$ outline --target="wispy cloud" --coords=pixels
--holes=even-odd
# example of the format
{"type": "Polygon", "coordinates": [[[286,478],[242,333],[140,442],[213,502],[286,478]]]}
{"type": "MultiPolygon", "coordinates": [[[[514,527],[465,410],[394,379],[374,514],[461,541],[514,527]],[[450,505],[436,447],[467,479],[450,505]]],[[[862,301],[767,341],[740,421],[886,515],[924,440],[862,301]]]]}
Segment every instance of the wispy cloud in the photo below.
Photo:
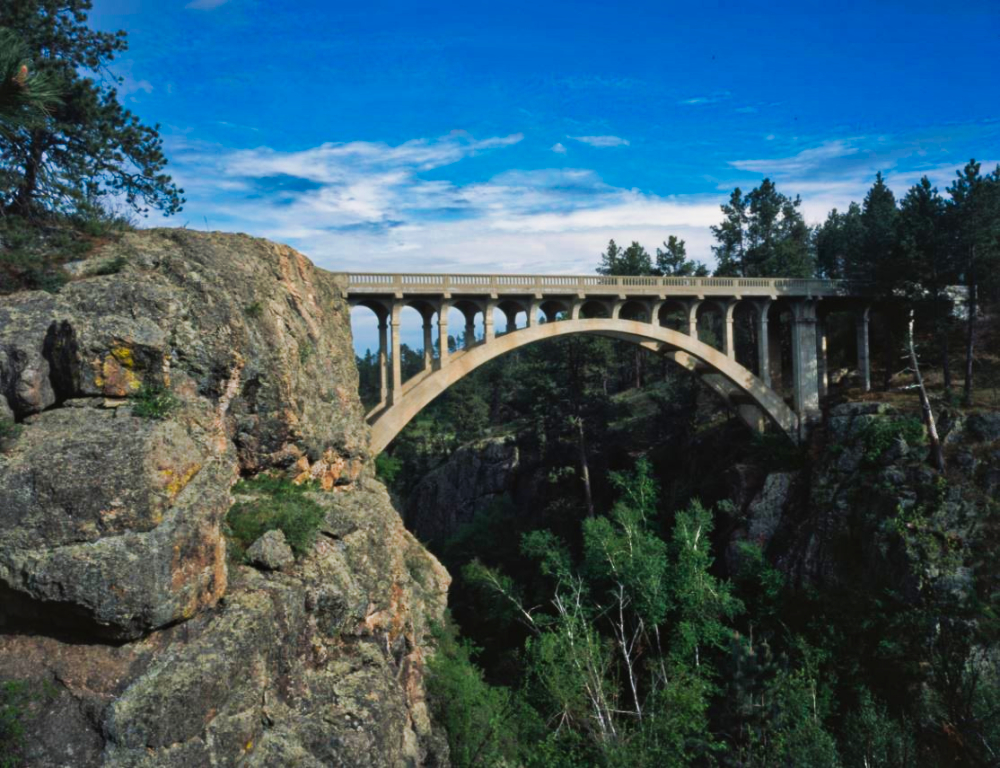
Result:
{"type": "Polygon", "coordinates": [[[558,142],[551,147],[551,151],[552,151],[558,154],[566,154],[567,150],[565,146],[561,143],[558,142]]]}
{"type": "Polygon", "coordinates": [[[709,95],[697,96],[681,100],[677,102],[680,105],[702,105],[716,103],[728,99],[731,95],[729,91],[725,91],[709,95]]]}
{"type": "Polygon", "coordinates": [[[825,142],[816,147],[805,149],[787,157],[765,159],[733,161],[729,164],[737,169],[767,174],[802,174],[821,166],[832,159],[855,155],[860,151],[858,146],[859,138],[838,139],[825,142]]]}
{"type": "Polygon", "coordinates": [[[624,146],[629,146],[629,140],[617,136],[607,135],[601,135],[597,136],[568,136],[567,138],[598,148],[606,148],[624,146]]]}
{"type": "Polygon", "coordinates": [[[199,10],[210,10],[218,7],[229,1],[227,0],[193,0],[184,6],[185,8],[199,10]]]}
{"type": "Polygon", "coordinates": [[[684,236],[693,252],[708,252],[710,235],[707,228],[718,216],[716,195],[668,198],[609,185],[590,169],[509,170],[482,180],[461,182],[440,177],[449,166],[484,151],[503,151],[521,139],[519,135],[481,139],[459,133],[436,139],[419,139],[395,145],[373,142],[332,143],[299,152],[281,152],[267,147],[235,151],[184,140],[172,140],[173,169],[178,183],[185,188],[199,228],[204,215],[208,227],[245,231],[294,245],[327,268],[399,269],[401,253],[412,269],[504,269],[546,272],[590,270],[580,259],[595,259],[607,239],[639,239],[654,245],[670,234],[684,236]]]}

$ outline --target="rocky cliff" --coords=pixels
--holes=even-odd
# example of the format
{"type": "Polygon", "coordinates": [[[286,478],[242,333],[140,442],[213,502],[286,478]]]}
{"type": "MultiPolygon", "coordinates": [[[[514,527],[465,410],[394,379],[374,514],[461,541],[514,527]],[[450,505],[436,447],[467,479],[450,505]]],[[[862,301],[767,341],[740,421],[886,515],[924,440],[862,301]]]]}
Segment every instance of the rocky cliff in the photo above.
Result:
{"type": "Polygon", "coordinates": [[[423,704],[422,669],[431,625],[443,616],[449,576],[404,528],[384,489],[372,477],[351,345],[349,310],[333,278],[287,247],[243,236],[157,230],[126,235],[74,267],[79,276],[55,295],[33,291],[0,299],[0,679],[26,692],[17,717],[27,731],[16,750],[25,764],[39,766],[412,765],[441,763],[447,757],[423,704]],[[267,471],[310,485],[310,497],[325,513],[315,546],[291,565],[275,571],[257,570],[228,558],[224,524],[235,480],[267,471]]]}

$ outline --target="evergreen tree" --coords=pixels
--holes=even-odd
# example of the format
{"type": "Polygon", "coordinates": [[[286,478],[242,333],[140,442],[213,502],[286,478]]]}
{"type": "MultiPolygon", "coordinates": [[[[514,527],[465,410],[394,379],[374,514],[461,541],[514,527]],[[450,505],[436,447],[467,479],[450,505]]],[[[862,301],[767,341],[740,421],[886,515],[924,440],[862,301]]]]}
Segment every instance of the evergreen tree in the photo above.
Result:
{"type": "Polygon", "coordinates": [[[672,235],[663,243],[664,249],[657,248],[655,273],[662,276],[683,277],[691,276],[702,277],[709,275],[708,267],[702,263],[687,259],[685,242],[672,235]]]}
{"type": "Polygon", "coordinates": [[[0,27],[0,134],[6,141],[15,141],[19,132],[27,130],[41,122],[51,109],[60,102],[59,90],[51,78],[34,70],[28,59],[28,51],[22,40],[11,30],[0,27]]]}
{"type": "Polygon", "coordinates": [[[793,199],[779,193],[770,178],[764,181],[744,197],[738,187],[732,194],[729,202],[721,207],[725,217],[721,225],[712,227],[712,232],[719,244],[713,247],[718,263],[715,275],[753,277],[771,276],[810,277],[814,272],[810,232],[800,211],[801,200],[797,197],[793,199]]]}
{"type": "Polygon", "coordinates": [[[853,265],[860,261],[864,230],[861,218],[861,207],[855,202],[851,202],[846,212],[841,213],[833,209],[824,223],[815,229],[814,244],[818,275],[827,279],[843,279],[848,276],[853,265]]]}
{"type": "Polygon", "coordinates": [[[3,180],[0,196],[4,209],[28,217],[42,210],[69,212],[88,210],[107,195],[120,196],[134,210],[145,214],[151,207],[169,214],[179,211],[184,202],[181,193],[163,171],[167,163],[156,127],[148,127],[119,103],[116,90],[99,82],[98,73],[106,78],[109,65],[127,48],[125,32],[97,32],[86,26],[91,0],[0,0],[0,20],[23,40],[39,74],[60,90],[62,103],[52,105],[44,118],[19,128],[13,137],[4,137],[0,146],[0,168],[3,180]]]}
{"type": "Polygon", "coordinates": [[[912,302],[929,302],[929,308],[939,339],[945,390],[950,392],[951,382],[948,339],[951,315],[950,301],[945,292],[957,279],[948,245],[946,229],[946,203],[925,175],[919,183],[910,188],[900,204],[898,242],[898,252],[893,271],[900,286],[912,302]]]}
{"type": "Polygon", "coordinates": [[[854,279],[891,286],[897,277],[893,274],[893,258],[897,245],[897,225],[898,211],[895,198],[879,171],[873,185],[866,195],[862,209],[863,240],[860,254],[861,262],[852,265],[848,275],[854,279]]]}
{"type": "Polygon", "coordinates": [[[643,246],[634,240],[626,249],[620,248],[612,238],[601,258],[601,263],[597,270],[599,274],[612,276],[623,275],[629,275],[636,276],[653,274],[653,264],[650,256],[643,246]]]}
{"type": "Polygon", "coordinates": [[[738,186],[731,195],[728,203],[722,205],[721,209],[725,217],[721,225],[710,228],[719,245],[711,247],[717,258],[716,276],[737,276],[742,274],[745,252],[746,232],[748,221],[748,203],[738,186]]]}
{"type": "Polygon", "coordinates": [[[961,170],[948,190],[951,199],[948,208],[952,252],[968,293],[965,362],[965,377],[963,398],[966,405],[971,404],[973,381],[973,364],[975,345],[975,328],[980,299],[979,293],[984,283],[988,286],[996,284],[996,274],[1000,266],[1000,166],[991,174],[984,176],[980,173],[980,164],[972,160],[961,170]]]}

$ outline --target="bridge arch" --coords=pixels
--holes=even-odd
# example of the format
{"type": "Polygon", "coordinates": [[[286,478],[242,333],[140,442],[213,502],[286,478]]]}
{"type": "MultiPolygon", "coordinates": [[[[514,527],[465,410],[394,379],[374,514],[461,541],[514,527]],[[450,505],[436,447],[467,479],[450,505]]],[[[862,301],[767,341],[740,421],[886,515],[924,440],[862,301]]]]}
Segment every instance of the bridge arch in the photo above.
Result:
{"type": "Polygon", "coordinates": [[[719,350],[678,331],[637,320],[592,318],[564,320],[534,325],[502,335],[452,356],[446,364],[417,377],[402,389],[403,396],[370,414],[372,452],[379,454],[422,409],[460,379],[495,358],[532,343],[577,334],[603,336],[625,340],[669,357],[679,364],[701,374],[708,385],[735,403],[758,410],[794,441],[798,439],[799,419],[780,397],[747,369],[719,350]]]}

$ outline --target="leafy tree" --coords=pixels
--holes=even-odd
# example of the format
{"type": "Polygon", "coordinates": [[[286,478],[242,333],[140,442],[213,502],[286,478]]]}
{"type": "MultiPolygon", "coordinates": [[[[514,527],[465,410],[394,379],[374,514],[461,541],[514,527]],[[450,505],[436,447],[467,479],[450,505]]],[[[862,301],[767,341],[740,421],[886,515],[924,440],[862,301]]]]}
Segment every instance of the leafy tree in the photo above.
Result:
{"type": "Polygon", "coordinates": [[[691,276],[702,277],[709,275],[709,270],[705,264],[687,259],[685,242],[672,235],[663,243],[664,249],[657,248],[655,270],[656,274],[664,276],[683,277],[691,276]]]}
{"type": "Polygon", "coordinates": [[[61,102],[50,107],[47,115],[17,128],[13,137],[3,137],[0,152],[3,184],[0,195],[4,209],[28,218],[43,210],[73,213],[91,209],[108,195],[120,197],[135,211],[143,213],[154,207],[168,215],[179,211],[185,200],[164,170],[167,162],[156,126],[148,127],[119,103],[115,88],[104,83],[120,84],[121,79],[109,76],[108,67],[127,47],[125,32],[97,32],[86,25],[91,0],[0,0],[0,19],[22,40],[42,77],[60,90],[61,102]]]}

